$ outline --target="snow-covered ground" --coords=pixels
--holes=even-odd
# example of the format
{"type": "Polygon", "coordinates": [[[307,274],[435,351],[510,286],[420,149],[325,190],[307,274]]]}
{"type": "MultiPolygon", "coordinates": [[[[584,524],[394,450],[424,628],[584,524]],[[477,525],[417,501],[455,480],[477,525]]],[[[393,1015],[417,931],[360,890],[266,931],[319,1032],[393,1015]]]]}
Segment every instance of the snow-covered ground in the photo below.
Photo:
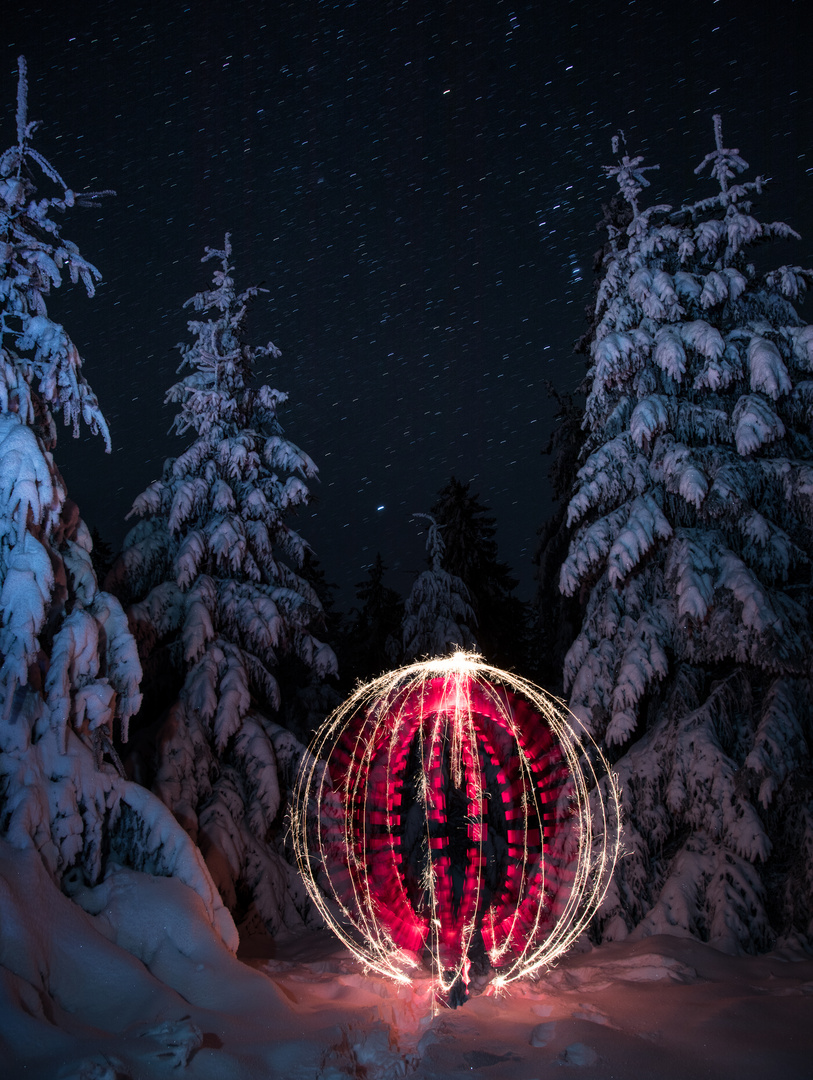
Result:
{"type": "Polygon", "coordinates": [[[46,1080],[156,1080],[169,1074],[202,1080],[386,1078],[482,1076],[494,1080],[538,1080],[570,1070],[583,1078],[615,1078],[800,1080],[813,1076],[813,958],[787,952],[758,957],[731,957],[689,939],[659,936],[570,955],[537,983],[516,986],[507,997],[476,996],[459,1009],[433,1013],[427,981],[403,989],[365,972],[327,931],[313,932],[243,961],[234,959],[211,929],[198,896],[178,881],[124,870],[78,895],[81,907],[55,890],[35,853],[20,853],[0,842],[0,1078],[46,1080]]]}
{"type": "Polygon", "coordinates": [[[445,1010],[433,1017],[426,987],[406,992],[364,975],[350,959],[336,954],[328,959],[289,954],[260,966],[287,997],[291,1011],[329,1036],[331,1024],[335,1034],[323,1066],[324,1076],[449,1077],[480,1075],[497,1080],[523,1080],[562,1075],[562,1068],[573,1068],[579,1077],[640,1080],[681,1078],[810,1078],[813,1074],[813,960],[774,954],[757,958],[727,956],[695,941],[660,936],[571,955],[538,983],[517,986],[505,997],[477,996],[455,1011],[445,1010]]]}

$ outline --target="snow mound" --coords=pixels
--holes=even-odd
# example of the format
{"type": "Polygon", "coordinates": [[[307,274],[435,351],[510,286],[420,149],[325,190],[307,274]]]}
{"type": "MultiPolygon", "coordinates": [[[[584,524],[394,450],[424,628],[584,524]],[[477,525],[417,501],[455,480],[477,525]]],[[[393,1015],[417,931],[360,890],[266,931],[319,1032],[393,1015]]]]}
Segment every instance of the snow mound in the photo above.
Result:
{"type": "Polygon", "coordinates": [[[58,891],[35,849],[19,851],[0,839],[0,1077],[4,1080],[155,1080],[177,1073],[199,1080],[251,1080],[259,1076],[292,1074],[279,1066],[292,1061],[316,1075],[321,1049],[292,1039],[291,1015],[274,983],[237,961],[213,929],[200,896],[176,879],[155,877],[130,870],[118,870],[99,886],[77,893],[86,909],[58,891]]]}
{"type": "Polygon", "coordinates": [[[573,1019],[581,1019],[604,1026],[611,1026],[611,1023],[607,1015],[593,1004],[587,1002],[585,1003],[580,1003],[578,1008],[572,1013],[573,1019]]]}
{"type": "Polygon", "coordinates": [[[557,1026],[555,1021],[550,1021],[536,1025],[532,1030],[529,1041],[530,1045],[534,1047],[543,1047],[548,1045],[555,1035],[557,1026]]]}
{"type": "Polygon", "coordinates": [[[586,1080],[638,1080],[642,1077],[676,1080],[691,1076],[764,1080],[766,1076],[807,1077],[813,1045],[809,1024],[813,963],[809,955],[732,956],[690,939],[661,936],[641,942],[624,941],[566,957],[558,969],[536,982],[513,985],[509,994],[482,993],[458,1009],[433,1012],[428,977],[403,988],[362,970],[339,942],[321,931],[270,947],[275,955],[241,964],[219,940],[196,893],[179,882],[117,869],[103,884],[80,895],[87,911],[57,890],[34,850],[19,852],[0,841],[0,1078],[7,1080],[162,1080],[171,1075],[193,1080],[401,1080],[460,1080],[472,1076],[503,1080],[550,1077],[570,1068],[586,1080]]]}
{"type": "Polygon", "coordinates": [[[587,1066],[596,1064],[599,1059],[598,1055],[594,1049],[588,1045],[580,1042],[576,1042],[566,1047],[559,1059],[562,1065],[581,1066],[587,1066]]]}
{"type": "Polygon", "coordinates": [[[546,975],[546,983],[563,990],[576,990],[588,985],[597,990],[599,983],[608,986],[617,981],[630,982],[648,982],[669,980],[680,983],[696,982],[700,977],[695,969],[670,956],[653,953],[647,953],[596,964],[584,964],[577,967],[557,969],[546,975]]]}
{"type": "Polygon", "coordinates": [[[380,1022],[371,1026],[364,1026],[357,1023],[342,1027],[340,1040],[326,1053],[320,1073],[320,1080],[337,1080],[348,1077],[373,1077],[377,1080],[397,1080],[414,1071],[417,1065],[417,1055],[402,1051],[392,1028],[380,1022]]]}

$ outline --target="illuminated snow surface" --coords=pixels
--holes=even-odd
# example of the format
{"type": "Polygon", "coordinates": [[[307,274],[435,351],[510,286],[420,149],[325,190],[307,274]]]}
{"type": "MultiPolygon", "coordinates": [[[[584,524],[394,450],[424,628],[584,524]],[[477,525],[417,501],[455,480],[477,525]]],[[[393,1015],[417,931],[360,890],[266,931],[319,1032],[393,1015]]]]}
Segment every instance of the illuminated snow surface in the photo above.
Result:
{"type": "Polygon", "coordinates": [[[690,940],[659,936],[569,955],[538,983],[517,985],[508,997],[474,997],[461,1008],[432,1015],[428,980],[406,989],[365,973],[325,930],[277,947],[275,956],[236,961],[210,928],[196,895],[179,882],[123,871],[81,897],[87,912],[50,887],[36,855],[14,852],[0,842],[0,1076],[68,1080],[149,1080],[168,1076],[230,1080],[377,1078],[482,1076],[496,1080],[536,1080],[570,1071],[583,1078],[739,1078],[809,1078],[813,1045],[813,958],[781,952],[761,957],[732,957],[690,940]]]}

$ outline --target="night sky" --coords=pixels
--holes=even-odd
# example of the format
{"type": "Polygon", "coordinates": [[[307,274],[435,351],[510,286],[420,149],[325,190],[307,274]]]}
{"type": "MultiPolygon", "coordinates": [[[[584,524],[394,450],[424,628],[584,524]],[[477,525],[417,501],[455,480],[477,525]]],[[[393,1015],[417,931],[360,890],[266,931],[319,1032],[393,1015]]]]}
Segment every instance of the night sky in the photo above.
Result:
{"type": "Polygon", "coordinates": [[[655,165],[651,198],[675,202],[713,192],[692,170],[713,146],[712,113],[721,112],[727,145],[738,147],[755,173],[774,178],[760,216],[784,218],[804,235],[781,259],[813,265],[813,91],[804,0],[683,0],[538,0],[245,3],[37,3],[5,0],[0,57],[0,139],[13,143],[17,55],[28,57],[30,118],[44,121],[34,142],[76,190],[116,189],[100,208],[72,210],[63,230],[105,277],[93,301],[66,285],[48,306],[76,341],[112,431],[113,453],[106,457],[100,439],[61,432],[56,457],[86,520],[118,547],[132,500],[187,443],[168,431],[176,407],[162,404],[180,358],[172,346],[188,338],[183,302],[210,282],[212,263],[200,265],[203,250],[231,231],[238,288],[262,282],[269,292],[252,312],[251,341],[273,340],[284,355],[262,378],[291,395],[282,419],[287,435],[312,456],[322,471],[316,499],[298,524],[347,602],[378,550],[390,568],[389,583],[405,593],[423,562],[423,541],[409,515],[427,509],[451,474],[468,481],[497,517],[500,549],[530,597],[535,532],[551,509],[544,455],[554,412],[544,381],[567,391],[578,383],[585,368],[571,347],[583,328],[602,201],[612,193],[602,173],[617,128],[655,165]]]}

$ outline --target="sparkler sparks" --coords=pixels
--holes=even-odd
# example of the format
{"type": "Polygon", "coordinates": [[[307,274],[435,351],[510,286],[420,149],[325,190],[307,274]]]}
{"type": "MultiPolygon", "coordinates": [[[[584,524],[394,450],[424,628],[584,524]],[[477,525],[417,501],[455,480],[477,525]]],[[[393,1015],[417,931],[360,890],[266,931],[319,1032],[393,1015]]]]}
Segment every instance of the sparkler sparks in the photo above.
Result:
{"type": "Polygon", "coordinates": [[[491,976],[496,989],[541,970],[566,950],[583,930],[604,896],[619,851],[619,792],[601,751],[565,705],[528,681],[485,664],[477,655],[458,652],[392,671],[359,688],[320,728],[298,777],[293,832],[297,860],[311,898],[341,941],[369,967],[404,984],[422,964],[430,969],[438,998],[464,998],[472,973],[491,976]]]}

